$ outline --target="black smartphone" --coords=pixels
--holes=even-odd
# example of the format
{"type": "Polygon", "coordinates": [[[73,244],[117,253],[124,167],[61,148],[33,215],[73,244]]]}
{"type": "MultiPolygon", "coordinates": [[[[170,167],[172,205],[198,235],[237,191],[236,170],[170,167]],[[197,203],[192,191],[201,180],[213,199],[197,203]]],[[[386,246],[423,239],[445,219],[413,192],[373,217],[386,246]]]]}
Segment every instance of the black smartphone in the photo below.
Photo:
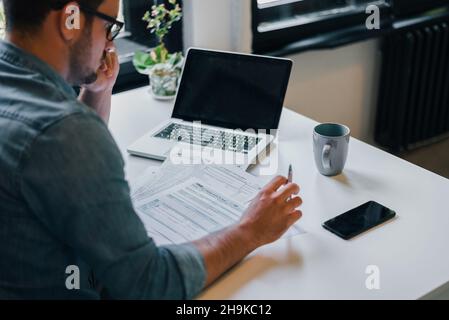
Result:
{"type": "Polygon", "coordinates": [[[392,210],[374,201],[370,201],[360,206],[323,223],[323,227],[333,233],[345,240],[349,240],[354,237],[362,233],[395,217],[396,213],[392,210]]]}

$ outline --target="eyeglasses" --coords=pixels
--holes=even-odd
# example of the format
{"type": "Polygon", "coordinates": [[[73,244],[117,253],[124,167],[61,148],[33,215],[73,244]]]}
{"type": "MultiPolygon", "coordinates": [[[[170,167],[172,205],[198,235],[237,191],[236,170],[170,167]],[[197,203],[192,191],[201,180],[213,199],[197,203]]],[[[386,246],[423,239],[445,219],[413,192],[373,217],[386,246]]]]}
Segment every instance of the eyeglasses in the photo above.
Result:
{"type": "Polygon", "coordinates": [[[119,21],[116,19],[110,16],[94,10],[90,8],[83,6],[80,5],[79,8],[84,12],[102,19],[112,24],[107,28],[107,38],[109,41],[113,41],[120,33],[120,32],[124,26],[124,22],[119,21]]]}

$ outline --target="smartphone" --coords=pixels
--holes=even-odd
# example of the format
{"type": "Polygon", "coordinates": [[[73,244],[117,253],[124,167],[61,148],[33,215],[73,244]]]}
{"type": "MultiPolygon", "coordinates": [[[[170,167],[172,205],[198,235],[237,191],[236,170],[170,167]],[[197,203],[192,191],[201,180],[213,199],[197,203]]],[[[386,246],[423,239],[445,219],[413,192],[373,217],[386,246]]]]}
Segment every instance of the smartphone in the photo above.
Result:
{"type": "Polygon", "coordinates": [[[345,240],[349,240],[354,237],[395,217],[396,213],[392,210],[374,201],[370,201],[360,206],[323,223],[324,228],[342,238],[345,240]]]}

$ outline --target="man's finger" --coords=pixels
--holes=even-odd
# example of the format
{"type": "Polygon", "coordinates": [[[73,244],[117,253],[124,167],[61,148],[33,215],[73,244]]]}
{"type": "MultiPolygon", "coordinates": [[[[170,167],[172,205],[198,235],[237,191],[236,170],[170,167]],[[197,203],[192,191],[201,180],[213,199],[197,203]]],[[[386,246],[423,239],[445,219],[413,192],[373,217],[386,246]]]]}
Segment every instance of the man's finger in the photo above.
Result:
{"type": "Polygon", "coordinates": [[[107,64],[109,69],[111,69],[113,65],[112,57],[112,53],[109,52],[107,53],[106,54],[105,60],[107,64]]]}
{"type": "Polygon", "coordinates": [[[106,55],[105,59],[107,67],[107,73],[108,77],[111,77],[113,74],[113,63],[111,55],[113,55],[109,52],[107,52],[106,55]]]}
{"type": "Polygon", "coordinates": [[[300,206],[303,202],[301,198],[299,197],[295,197],[286,202],[286,207],[289,213],[290,212],[294,210],[300,206]]]}
{"type": "Polygon", "coordinates": [[[116,47],[114,43],[112,43],[112,45],[108,47],[109,48],[105,50],[108,52],[116,52],[116,47]]]}
{"type": "Polygon", "coordinates": [[[274,192],[278,190],[281,186],[285,185],[288,181],[288,179],[282,176],[277,176],[263,188],[263,191],[269,191],[274,192]]]}
{"type": "Polygon", "coordinates": [[[279,191],[277,192],[276,197],[280,197],[284,200],[286,200],[290,197],[295,194],[298,194],[300,189],[298,185],[294,183],[289,183],[283,188],[279,191]]]}
{"type": "Polygon", "coordinates": [[[112,76],[115,74],[113,73],[118,73],[119,67],[119,61],[118,56],[115,50],[115,49],[111,50],[108,50],[106,54],[107,56],[108,65],[108,69],[110,72],[111,73],[108,72],[108,76],[112,76]]]}
{"type": "Polygon", "coordinates": [[[120,64],[118,56],[116,52],[113,52],[112,54],[113,66],[113,70],[118,73],[120,68],[120,64]]]}
{"type": "Polygon", "coordinates": [[[302,212],[298,210],[296,210],[289,215],[288,220],[288,226],[290,227],[298,221],[302,216],[302,212]]]}
{"type": "Polygon", "coordinates": [[[118,59],[115,46],[111,47],[106,50],[106,55],[109,56],[111,64],[111,66],[113,66],[115,62],[116,58],[118,59]]]}
{"type": "Polygon", "coordinates": [[[104,61],[103,61],[100,67],[100,71],[104,71],[102,72],[106,71],[108,67],[107,66],[106,62],[104,61]]]}

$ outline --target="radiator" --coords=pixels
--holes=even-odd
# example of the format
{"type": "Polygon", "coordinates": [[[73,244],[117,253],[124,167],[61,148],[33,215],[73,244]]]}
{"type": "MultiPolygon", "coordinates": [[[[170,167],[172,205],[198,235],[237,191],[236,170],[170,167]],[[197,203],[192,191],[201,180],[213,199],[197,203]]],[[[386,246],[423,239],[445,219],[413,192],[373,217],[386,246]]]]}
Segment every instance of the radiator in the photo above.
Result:
{"type": "Polygon", "coordinates": [[[379,89],[377,115],[375,129],[375,140],[382,146],[394,151],[407,150],[428,143],[446,135],[449,131],[449,22],[440,22],[440,23],[391,34],[385,37],[382,42],[382,66],[379,89]]]}

